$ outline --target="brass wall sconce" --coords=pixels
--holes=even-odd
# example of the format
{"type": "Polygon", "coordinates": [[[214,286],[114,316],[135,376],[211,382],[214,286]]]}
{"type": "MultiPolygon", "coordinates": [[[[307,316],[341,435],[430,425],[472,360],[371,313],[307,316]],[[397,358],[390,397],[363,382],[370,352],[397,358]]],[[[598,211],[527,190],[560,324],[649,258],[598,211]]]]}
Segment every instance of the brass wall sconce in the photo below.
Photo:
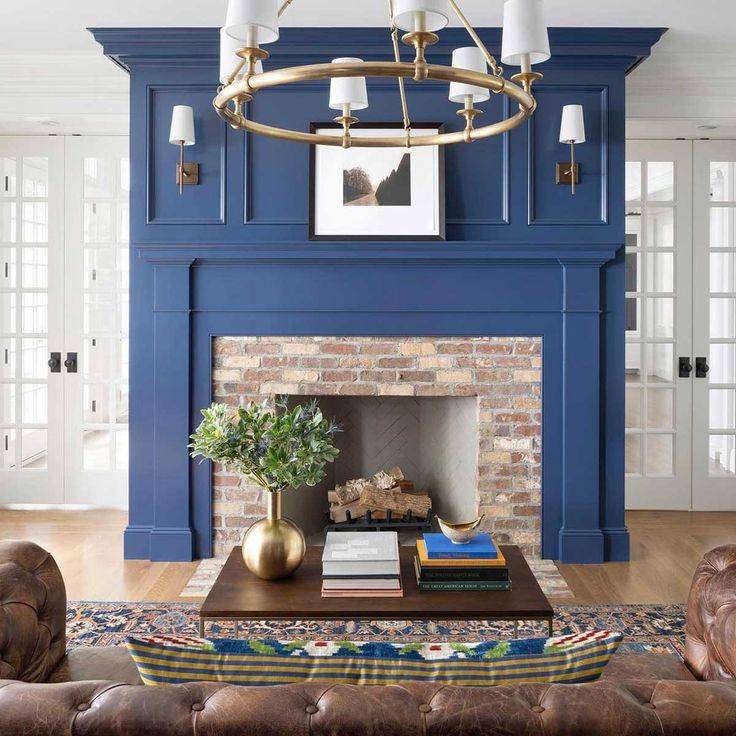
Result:
{"type": "Polygon", "coordinates": [[[199,174],[199,163],[184,163],[184,147],[194,145],[196,141],[194,127],[193,107],[184,105],[177,105],[173,107],[169,139],[169,143],[180,146],[180,156],[176,171],[176,182],[179,187],[179,195],[183,194],[183,185],[189,185],[198,184],[199,174]]]}
{"type": "Polygon", "coordinates": [[[570,162],[556,163],[556,184],[570,184],[573,196],[576,191],[576,186],[580,181],[580,164],[575,162],[575,145],[586,142],[583,109],[582,105],[565,105],[563,108],[559,142],[570,145],[570,162]]]}

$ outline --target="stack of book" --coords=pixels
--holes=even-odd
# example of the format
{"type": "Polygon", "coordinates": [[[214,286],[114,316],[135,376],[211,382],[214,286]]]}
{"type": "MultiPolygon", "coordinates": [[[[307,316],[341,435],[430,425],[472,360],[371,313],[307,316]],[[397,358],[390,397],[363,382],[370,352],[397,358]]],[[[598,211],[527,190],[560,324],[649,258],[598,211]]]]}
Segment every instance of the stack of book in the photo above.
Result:
{"type": "Polygon", "coordinates": [[[461,545],[454,544],[441,533],[423,534],[423,539],[417,540],[417,555],[414,560],[418,587],[422,591],[445,590],[465,590],[506,591],[511,590],[511,582],[505,558],[487,533],[477,535],[471,542],[461,545]]]}
{"type": "Polygon", "coordinates": [[[384,531],[348,532],[331,532],[327,533],[322,560],[323,572],[322,597],[400,597],[404,594],[401,583],[398,540],[397,533],[384,531]]]}

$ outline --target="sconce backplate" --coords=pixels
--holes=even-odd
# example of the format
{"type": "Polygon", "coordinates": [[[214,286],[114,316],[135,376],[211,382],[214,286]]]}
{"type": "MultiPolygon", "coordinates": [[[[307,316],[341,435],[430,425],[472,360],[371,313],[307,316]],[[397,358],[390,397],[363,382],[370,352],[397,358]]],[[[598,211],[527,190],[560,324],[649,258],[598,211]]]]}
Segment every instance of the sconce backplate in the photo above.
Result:
{"type": "MultiPolygon", "coordinates": [[[[195,185],[199,183],[199,164],[195,163],[185,162],[183,165],[184,174],[183,185],[195,185]]],[[[176,176],[176,184],[179,185],[181,180],[181,175],[182,165],[177,163],[176,176]]]]}
{"type": "Polygon", "coordinates": [[[560,184],[571,185],[573,182],[573,173],[574,175],[574,184],[580,184],[580,164],[576,163],[571,166],[570,162],[556,163],[556,182],[559,186],[560,184]]]}

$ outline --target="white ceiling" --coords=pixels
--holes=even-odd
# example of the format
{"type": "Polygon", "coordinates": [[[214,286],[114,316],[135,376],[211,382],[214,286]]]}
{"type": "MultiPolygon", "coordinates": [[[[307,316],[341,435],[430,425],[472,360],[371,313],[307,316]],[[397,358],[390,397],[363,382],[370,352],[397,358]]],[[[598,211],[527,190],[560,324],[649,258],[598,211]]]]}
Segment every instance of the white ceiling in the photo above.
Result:
{"type": "MultiPolygon", "coordinates": [[[[105,59],[85,27],[99,26],[218,26],[225,16],[226,0],[27,0],[0,0],[0,132],[13,132],[23,122],[23,131],[40,132],[30,117],[54,119],[60,132],[80,128],[89,116],[95,131],[112,132],[111,126],[121,130],[128,84],[123,74],[105,59]]],[[[736,0],[544,0],[549,26],[657,26],[671,29],[655,48],[653,56],[630,76],[628,90],[628,116],[640,135],[651,135],[645,123],[658,120],[667,121],[667,134],[697,135],[697,125],[706,122],[717,124],[720,130],[736,131],[736,0]]],[[[286,26],[381,26],[386,24],[386,0],[295,0],[282,19],[286,26]]],[[[503,0],[461,0],[461,6],[475,26],[501,26],[503,0]]]]}
{"type": "MultiPolygon", "coordinates": [[[[26,0],[4,0],[0,5],[0,24],[3,53],[38,51],[84,51],[93,48],[83,29],[90,26],[220,26],[225,16],[226,0],[127,0],[43,0],[30,3],[26,0]]],[[[559,0],[545,0],[548,26],[667,26],[674,30],[663,46],[673,49],[728,50],[733,44],[733,30],[736,23],[736,4],[730,0],[559,0]]],[[[386,0],[295,0],[283,17],[284,25],[329,26],[380,26],[386,23],[386,0]]],[[[475,26],[499,26],[502,20],[503,0],[461,0],[461,6],[475,26]]]]}

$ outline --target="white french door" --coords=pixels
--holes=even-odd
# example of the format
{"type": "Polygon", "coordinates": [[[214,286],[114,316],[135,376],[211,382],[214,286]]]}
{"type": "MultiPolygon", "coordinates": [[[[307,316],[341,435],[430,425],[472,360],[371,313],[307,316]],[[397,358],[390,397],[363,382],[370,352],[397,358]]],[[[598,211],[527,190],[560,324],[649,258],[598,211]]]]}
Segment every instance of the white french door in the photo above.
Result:
{"type": "Polygon", "coordinates": [[[736,141],[697,141],[694,145],[695,219],[694,239],[695,249],[693,273],[695,300],[694,323],[694,352],[695,360],[693,428],[694,432],[693,507],[705,510],[736,510],[736,141]]]}
{"type": "Polygon", "coordinates": [[[626,498],[628,508],[656,508],[689,509],[691,502],[691,420],[692,384],[689,371],[680,369],[680,357],[690,360],[692,333],[692,298],[690,267],[692,256],[692,144],[686,141],[635,141],[627,143],[626,193],[626,268],[627,272],[626,317],[626,498]]]}
{"type": "Polygon", "coordinates": [[[63,340],[63,314],[58,305],[63,304],[63,280],[53,276],[63,273],[64,213],[63,189],[54,184],[63,180],[63,140],[55,138],[0,138],[0,473],[0,501],[26,503],[40,502],[59,503],[63,501],[63,486],[59,483],[63,466],[63,425],[62,374],[50,372],[47,363],[51,351],[56,351],[63,340]]]}
{"type": "Polygon", "coordinates": [[[0,504],[76,504],[123,507],[127,505],[127,407],[128,203],[129,181],[127,139],[119,137],[0,137],[0,504]]]}
{"type": "Polygon", "coordinates": [[[632,141],[627,144],[627,248],[626,419],[626,500],[628,508],[661,509],[736,510],[736,141],[632,141]]]}
{"type": "Polygon", "coordinates": [[[66,140],[66,277],[65,344],[77,359],[77,371],[65,374],[65,414],[67,418],[65,437],[66,502],[123,507],[127,504],[128,431],[128,278],[129,274],[128,215],[130,182],[127,137],[74,137],[66,140]]]}

